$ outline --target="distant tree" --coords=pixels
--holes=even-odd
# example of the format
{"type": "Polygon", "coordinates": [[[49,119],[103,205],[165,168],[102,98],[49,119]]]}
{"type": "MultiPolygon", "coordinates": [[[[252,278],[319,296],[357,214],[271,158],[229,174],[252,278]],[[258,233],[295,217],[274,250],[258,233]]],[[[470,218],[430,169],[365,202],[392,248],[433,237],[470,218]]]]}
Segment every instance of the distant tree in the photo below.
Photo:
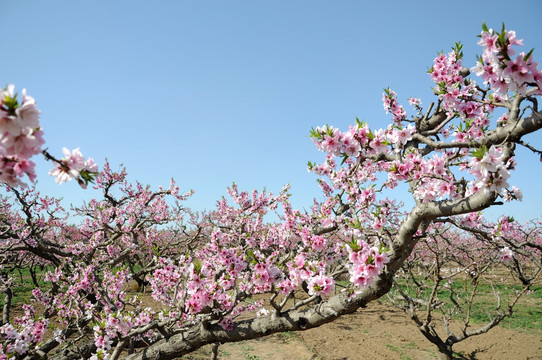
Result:
{"type": "Polygon", "coordinates": [[[437,346],[444,358],[450,359],[454,357],[453,345],[477,335],[484,334],[512,314],[520,298],[531,291],[532,286],[539,283],[540,274],[542,270],[542,224],[539,219],[523,224],[516,223],[512,218],[504,217],[493,223],[486,223],[480,213],[472,213],[460,219],[445,219],[441,222],[435,222],[425,238],[420,241],[397,275],[396,286],[388,295],[394,305],[402,309],[414,321],[418,328],[427,339],[437,346]],[[434,318],[443,320],[443,328],[440,334],[434,318]],[[454,331],[452,321],[456,322],[454,331]],[[480,317],[484,319],[480,325],[480,317]]]}

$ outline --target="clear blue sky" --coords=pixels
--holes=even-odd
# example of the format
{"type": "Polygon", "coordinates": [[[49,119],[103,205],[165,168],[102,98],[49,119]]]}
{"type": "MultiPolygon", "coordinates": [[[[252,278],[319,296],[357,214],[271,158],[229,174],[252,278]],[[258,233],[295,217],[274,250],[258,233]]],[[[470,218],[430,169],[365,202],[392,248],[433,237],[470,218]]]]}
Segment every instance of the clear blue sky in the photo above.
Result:
{"type": "MultiPolygon", "coordinates": [[[[292,202],[296,208],[307,207],[319,192],[314,176],[306,171],[306,161],[320,162],[324,159],[307,136],[311,127],[328,124],[347,129],[357,116],[376,128],[385,127],[391,118],[383,112],[381,101],[382,88],[391,87],[405,103],[409,96],[421,97],[426,106],[433,100],[426,71],[439,50],[448,51],[455,41],[464,42],[465,66],[472,66],[481,49],[476,44],[483,20],[490,27],[499,28],[503,22],[525,40],[525,51],[535,47],[534,57],[542,64],[542,1],[494,1],[487,3],[468,1],[131,1],[0,1],[3,47],[0,59],[0,72],[3,83],[14,83],[19,91],[24,87],[36,99],[41,110],[47,149],[60,157],[62,147],[80,147],[85,156],[92,156],[100,166],[108,159],[113,166],[126,165],[131,179],[156,186],[167,185],[173,176],[183,190],[195,189],[196,193],[189,204],[196,209],[211,208],[234,180],[242,189],[263,188],[276,192],[289,182],[292,187],[292,202]]],[[[521,187],[526,197],[523,203],[508,205],[486,212],[491,215],[508,212],[523,220],[540,215],[542,167],[536,156],[521,152],[518,156],[519,167],[509,182],[521,187]]],[[[65,196],[66,204],[76,204],[95,195],[92,191],[81,191],[74,181],[58,187],[47,173],[51,165],[39,157],[37,170],[41,192],[65,196]]],[[[542,147],[539,135],[528,138],[535,146],[542,147]]]]}

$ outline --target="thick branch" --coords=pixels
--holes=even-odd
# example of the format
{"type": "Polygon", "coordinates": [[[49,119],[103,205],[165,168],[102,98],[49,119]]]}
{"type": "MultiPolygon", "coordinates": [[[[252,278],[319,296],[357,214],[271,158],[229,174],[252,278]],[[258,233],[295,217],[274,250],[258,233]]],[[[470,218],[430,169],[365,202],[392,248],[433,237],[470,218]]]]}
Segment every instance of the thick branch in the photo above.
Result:
{"type": "Polygon", "coordinates": [[[374,285],[366,289],[361,293],[353,298],[349,298],[346,294],[342,293],[308,309],[287,311],[277,316],[273,315],[237,322],[232,331],[227,331],[217,324],[205,328],[201,325],[197,325],[182,333],[171,336],[168,340],[162,340],[139,353],[126,356],[124,360],[149,359],[161,360],[174,359],[207,344],[233,342],[257,338],[279,332],[304,330],[316,327],[334,320],[342,315],[354,312],[360,307],[364,307],[367,303],[378,298],[391,289],[391,282],[381,276],[374,285]]]}

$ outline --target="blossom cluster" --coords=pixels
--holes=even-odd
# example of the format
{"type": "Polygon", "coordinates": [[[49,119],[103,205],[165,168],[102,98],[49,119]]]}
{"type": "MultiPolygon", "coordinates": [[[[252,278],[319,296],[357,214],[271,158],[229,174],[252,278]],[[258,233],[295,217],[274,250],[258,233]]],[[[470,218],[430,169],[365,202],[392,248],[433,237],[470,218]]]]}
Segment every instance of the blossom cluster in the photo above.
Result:
{"type": "Polygon", "coordinates": [[[489,150],[487,151],[480,157],[473,156],[469,164],[469,172],[476,177],[475,188],[493,191],[498,191],[509,186],[506,180],[510,177],[510,173],[508,170],[512,163],[510,160],[505,163],[503,158],[502,149],[498,147],[491,146],[489,150]]]}
{"type": "Polygon", "coordinates": [[[351,265],[349,267],[350,281],[354,286],[355,293],[362,290],[373,283],[376,278],[382,271],[385,265],[389,260],[385,251],[381,248],[375,247],[376,246],[371,247],[363,241],[358,240],[348,245],[349,258],[351,265]]]}
{"type": "Polygon", "coordinates": [[[493,89],[503,97],[507,97],[509,91],[522,95],[526,95],[529,87],[536,86],[532,94],[542,94],[542,70],[538,69],[538,64],[533,60],[532,50],[526,54],[525,52],[521,52],[513,58],[516,52],[513,46],[523,46],[523,40],[517,38],[515,31],[509,31],[503,28],[501,32],[489,29],[484,25],[481,35],[481,40],[477,43],[484,48],[483,54],[478,60],[477,64],[471,70],[483,79],[485,83],[490,85],[493,89]]]}
{"type": "MultiPolygon", "coordinates": [[[[27,95],[26,89],[22,90],[21,102],[18,100],[14,85],[10,84],[4,89],[0,89],[0,183],[6,184],[12,187],[21,187],[26,185],[21,179],[26,175],[30,181],[34,182],[36,175],[34,170],[35,164],[30,158],[42,152],[42,145],[44,144],[43,133],[40,122],[40,112],[36,106],[36,102],[33,97],[27,95]]],[[[63,152],[66,157],[61,160],[57,160],[44,151],[46,158],[55,162],[57,166],[50,171],[50,175],[55,176],[58,184],[75,178],[83,188],[91,181],[98,169],[92,158],[85,160],[78,148],[71,152],[64,147],[63,152]]]]}
{"type": "Polygon", "coordinates": [[[14,85],[9,85],[4,89],[0,89],[0,182],[16,187],[24,185],[21,179],[26,175],[33,182],[36,176],[34,169],[35,163],[29,159],[39,153],[44,142],[39,117],[40,113],[36,106],[35,99],[26,94],[26,89],[23,89],[21,102],[17,101],[14,85]]]}
{"type": "MultiPolygon", "coordinates": [[[[390,89],[388,87],[383,94],[382,97],[383,106],[386,113],[392,113],[394,123],[399,124],[406,118],[406,112],[403,107],[403,106],[398,103],[397,98],[397,93],[390,89]]],[[[410,104],[416,104],[416,102],[412,103],[410,104]]]]}
{"type": "MultiPolygon", "coordinates": [[[[370,156],[389,151],[390,145],[394,152],[399,152],[412,137],[416,130],[412,123],[405,127],[393,126],[389,126],[386,130],[380,129],[375,131],[371,131],[368,125],[359,120],[355,126],[350,126],[349,131],[343,132],[331,126],[317,127],[311,131],[311,136],[318,149],[329,154],[331,156],[340,156],[357,158],[361,156],[370,156]]],[[[327,173],[325,167],[321,169],[311,167],[312,170],[319,174],[327,173]]]]}
{"type": "Polygon", "coordinates": [[[56,167],[50,170],[49,175],[54,176],[57,184],[61,184],[64,182],[82,177],[84,181],[79,181],[80,185],[85,188],[92,173],[97,173],[98,167],[94,162],[93,158],[85,159],[81,153],[79,147],[71,151],[67,148],[63,148],[63,153],[65,157],[58,161],[56,167]]]}
{"type": "Polygon", "coordinates": [[[23,307],[24,312],[23,316],[15,317],[13,324],[7,323],[0,327],[0,334],[6,342],[0,345],[0,359],[16,358],[19,355],[25,354],[31,346],[35,345],[42,341],[49,324],[49,320],[47,319],[35,320],[35,311],[32,306],[25,304],[23,307]]]}
{"type": "Polygon", "coordinates": [[[416,132],[415,127],[411,124],[402,128],[391,126],[384,130],[371,131],[366,124],[358,123],[355,127],[351,127],[347,132],[342,133],[337,129],[328,126],[313,130],[313,139],[319,149],[328,153],[328,158],[322,165],[309,164],[309,170],[318,175],[329,177],[332,182],[332,186],[326,188],[326,182],[320,181],[326,192],[331,193],[333,189],[346,191],[352,203],[362,207],[374,202],[374,188],[361,188],[358,184],[368,181],[375,182],[377,172],[386,172],[388,177],[386,186],[393,189],[399,182],[413,180],[416,186],[414,191],[415,197],[425,202],[434,200],[438,198],[457,198],[457,190],[453,175],[446,165],[449,158],[457,156],[452,152],[435,153],[432,158],[427,158],[414,151],[410,151],[389,161],[371,161],[370,157],[385,154],[392,156],[400,154],[416,132]],[[340,168],[333,156],[341,156],[345,159],[342,163],[353,169],[340,168]],[[347,157],[357,157],[356,161],[347,157]],[[355,167],[355,176],[352,175],[355,167]]]}
{"type": "MultiPolygon", "coordinates": [[[[480,44],[484,46],[484,53],[478,63],[483,65],[476,73],[481,76],[489,86],[488,90],[483,89],[469,77],[469,70],[463,66],[462,44],[457,43],[449,54],[440,53],[435,59],[428,73],[436,85],[434,91],[439,98],[438,108],[430,120],[422,111],[421,100],[411,97],[408,102],[415,107],[417,114],[409,119],[403,107],[399,104],[396,93],[389,88],[385,89],[382,98],[385,111],[392,114],[393,124],[384,129],[372,130],[364,123],[359,121],[345,132],[328,125],[313,129],[310,134],[318,149],[327,153],[326,160],[320,165],[309,163],[309,170],[322,177],[318,182],[326,196],[339,193],[346,194],[350,209],[360,211],[370,206],[362,194],[367,188],[363,183],[382,179],[377,173],[387,173],[387,180],[383,182],[383,187],[394,188],[401,182],[408,182],[416,200],[424,202],[448,199],[455,200],[482,191],[496,192],[506,200],[521,199],[521,191],[515,187],[509,188],[508,180],[515,164],[512,154],[494,145],[483,146],[477,145],[490,130],[492,122],[491,118],[497,106],[507,108],[508,92],[514,91],[524,95],[529,87],[530,94],[540,94],[540,71],[532,60],[532,53],[519,55],[515,60],[510,59],[514,52],[511,45],[522,45],[513,32],[504,30],[499,34],[484,27],[480,44]],[[434,142],[442,142],[442,147],[434,147],[434,142]],[[442,140],[450,137],[452,142],[446,143],[442,140]],[[471,174],[471,179],[460,172],[471,174]]],[[[496,122],[503,127],[510,121],[508,113],[503,113],[496,122]]]]}
{"type": "MultiPolygon", "coordinates": [[[[152,263],[157,253],[167,255],[177,251],[171,244],[172,235],[154,226],[162,223],[182,221],[183,209],[176,205],[171,207],[164,198],[170,194],[175,200],[185,200],[187,195],[180,194],[175,182],[171,181],[167,190],[161,189],[155,192],[139,184],[133,186],[125,181],[126,172],[115,174],[106,163],[105,169],[96,179],[97,187],[105,191],[116,191],[105,201],[92,200],[76,212],[84,218],[78,227],[66,223],[66,215],[56,199],[42,197],[34,188],[8,189],[8,192],[18,193],[17,198],[21,205],[26,207],[26,212],[21,212],[7,199],[2,198],[1,206],[6,216],[0,220],[5,230],[5,241],[0,242],[0,247],[4,253],[15,247],[21,250],[9,254],[19,256],[21,265],[27,267],[50,265],[42,272],[45,286],[32,289],[32,303],[45,310],[41,319],[33,316],[23,322],[16,320],[0,328],[0,338],[6,341],[7,348],[2,348],[5,354],[26,353],[34,351],[43,339],[26,335],[30,331],[49,321],[52,313],[55,317],[53,333],[59,343],[70,342],[63,329],[83,321],[93,325],[98,353],[105,356],[119,337],[146,326],[152,321],[158,321],[160,316],[148,309],[140,309],[141,300],[127,294],[128,282],[142,275],[134,274],[123,261],[127,258],[137,259],[139,266],[145,267],[152,263]],[[113,197],[122,196],[117,202],[113,197]]],[[[1,279],[0,288],[18,286],[9,278],[1,279]]],[[[154,335],[154,331],[150,329],[136,334],[149,339],[154,335]]]]}

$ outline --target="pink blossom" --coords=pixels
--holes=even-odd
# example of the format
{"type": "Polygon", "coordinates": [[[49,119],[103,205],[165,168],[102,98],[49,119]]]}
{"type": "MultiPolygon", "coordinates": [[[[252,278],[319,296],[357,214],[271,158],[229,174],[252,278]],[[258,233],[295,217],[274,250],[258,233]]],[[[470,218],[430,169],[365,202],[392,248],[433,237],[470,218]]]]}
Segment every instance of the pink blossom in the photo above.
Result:
{"type": "Polygon", "coordinates": [[[324,275],[318,275],[309,279],[308,283],[309,295],[319,295],[324,296],[329,295],[334,288],[335,283],[333,279],[328,277],[324,275]]]}
{"type": "Polygon", "coordinates": [[[64,157],[56,167],[50,170],[49,175],[56,177],[57,184],[62,184],[62,183],[79,177],[82,171],[95,172],[98,170],[97,166],[92,158],[85,160],[78,147],[71,152],[67,148],[63,148],[64,157]]]}
{"type": "Polygon", "coordinates": [[[494,33],[492,29],[490,29],[489,32],[482,31],[481,35],[481,39],[478,43],[478,45],[485,47],[485,51],[492,52],[497,52],[498,50],[496,45],[497,43],[498,36],[494,33]]]}
{"type": "Polygon", "coordinates": [[[318,251],[320,251],[324,249],[326,245],[326,239],[322,236],[312,236],[312,249],[318,251]]]}
{"type": "Polygon", "coordinates": [[[500,255],[500,259],[504,262],[506,262],[512,259],[513,257],[513,251],[507,246],[502,249],[501,249],[499,253],[500,255]]]}
{"type": "Polygon", "coordinates": [[[374,132],[374,136],[370,143],[370,147],[377,153],[381,153],[386,151],[388,149],[387,144],[387,142],[385,138],[385,134],[384,130],[380,129],[374,132]]]}
{"type": "Polygon", "coordinates": [[[403,147],[408,141],[412,139],[413,134],[416,132],[415,127],[410,123],[406,128],[402,128],[398,129],[398,128],[393,129],[389,134],[388,132],[388,138],[392,143],[396,145],[396,151],[403,147]]]}
{"type": "Polygon", "coordinates": [[[418,98],[411,97],[407,100],[409,100],[409,104],[415,106],[420,106],[421,104],[421,100],[418,98]]]}
{"type": "Polygon", "coordinates": [[[359,142],[355,139],[354,134],[350,131],[348,132],[343,134],[342,138],[343,150],[345,154],[349,156],[358,157],[361,151],[361,146],[359,142]]]}
{"type": "Polygon", "coordinates": [[[229,317],[225,317],[227,318],[224,318],[219,321],[219,325],[226,331],[232,331],[234,327],[234,325],[233,320],[229,317]]]}

